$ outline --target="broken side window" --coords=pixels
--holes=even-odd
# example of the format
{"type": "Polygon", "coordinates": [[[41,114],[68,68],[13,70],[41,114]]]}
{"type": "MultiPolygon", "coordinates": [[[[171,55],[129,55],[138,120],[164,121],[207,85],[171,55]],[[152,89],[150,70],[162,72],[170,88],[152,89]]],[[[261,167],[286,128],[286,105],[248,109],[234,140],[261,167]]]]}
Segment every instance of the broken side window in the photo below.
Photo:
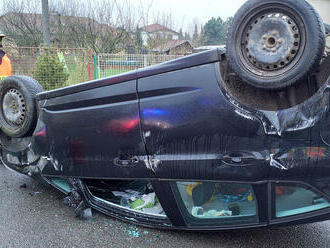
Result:
{"type": "Polygon", "coordinates": [[[96,197],[116,206],[125,208],[133,211],[137,211],[146,214],[157,215],[162,216],[166,216],[166,215],[156,195],[150,182],[146,180],[85,180],[86,185],[91,194],[96,197]]]}

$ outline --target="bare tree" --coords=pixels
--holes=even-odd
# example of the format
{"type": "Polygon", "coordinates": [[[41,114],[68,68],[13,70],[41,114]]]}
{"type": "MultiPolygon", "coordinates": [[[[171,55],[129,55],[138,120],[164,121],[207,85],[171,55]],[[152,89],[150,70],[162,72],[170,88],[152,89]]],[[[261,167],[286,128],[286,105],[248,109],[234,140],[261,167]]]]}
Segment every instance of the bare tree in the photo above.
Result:
{"type": "Polygon", "coordinates": [[[4,10],[3,8],[4,15],[0,17],[0,28],[6,33],[7,37],[15,42],[19,46],[39,46],[42,41],[41,23],[36,10],[40,9],[40,4],[36,1],[32,1],[26,2],[22,0],[14,0],[10,1],[6,0],[3,3],[4,10]]]}
{"type": "MultiPolygon", "coordinates": [[[[136,43],[137,27],[142,27],[154,23],[158,23],[170,29],[174,28],[175,24],[171,14],[153,10],[153,0],[83,0],[53,0],[49,2],[50,4],[50,22],[51,42],[57,46],[72,47],[82,47],[89,48],[98,53],[107,52],[105,53],[122,51],[128,47],[134,47],[141,46],[136,43]]],[[[42,43],[42,21],[40,0],[2,0],[5,7],[3,11],[4,15],[0,17],[0,29],[7,33],[8,37],[12,40],[19,46],[40,46],[42,43]]]]}
{"type": "Polygon", "coordinates": [[[133,34],[138,23],[143,17],[139,16],[140,14],[132,5],[129,0],[124,0],[119,2],[111,0],[94,1],[90,0],[85,0],[83,6],[81,1],[74,1],[58,1],[51,6],[52,12],[57,14],[59,20],[61,20],[61,26],[65,26],[65,28],[61,30],[61,37],[62,43],[74,45],[81,47],[88,47],[92,49],[96,52],[115,52],[121,50],[130,45],[134,45],[134,39],[133,34]]]}

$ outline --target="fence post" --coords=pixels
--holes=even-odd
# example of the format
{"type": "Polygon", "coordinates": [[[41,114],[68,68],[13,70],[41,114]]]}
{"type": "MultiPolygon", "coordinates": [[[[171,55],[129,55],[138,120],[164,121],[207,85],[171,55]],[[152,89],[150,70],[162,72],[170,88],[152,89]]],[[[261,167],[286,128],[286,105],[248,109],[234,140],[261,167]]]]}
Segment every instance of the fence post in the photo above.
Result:
{"type": "Polygon", "coordinates": [[[147,59],[147,55],[142,55],[143,57],[143,67],[147,67],[148,66],[147,59]]]}
{"type": "Polygon", "coordinates": [[[97,64],[97,55],[96,52],[93,56],[93,65],[94,69],[93,67],[94,71],[94,78],[95,80],[98,79],[97,64]]]}

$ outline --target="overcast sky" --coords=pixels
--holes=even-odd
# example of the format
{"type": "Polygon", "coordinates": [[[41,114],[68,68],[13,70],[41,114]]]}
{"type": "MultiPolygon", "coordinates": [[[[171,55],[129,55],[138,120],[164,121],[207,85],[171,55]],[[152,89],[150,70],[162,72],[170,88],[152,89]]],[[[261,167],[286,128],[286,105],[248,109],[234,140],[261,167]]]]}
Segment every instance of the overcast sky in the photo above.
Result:
{"type": "MultiPolygon", "coordinates": [[[[153,0],[153,8],[162,11],[172,14],[172,18],[177,22],[175,26],[178,27],[182,26],[189,29],[193,22],[197,21],[201,24],[206,23],[210,18],[215,17],[221,17],[225,19],[231,16],[233,16],[238,9],[246,0],[164,0],[153,0]]],[[[148,2],[151,0],[143,0],[148,2]]]]}
{"type": "Polygon", "coordinates": [[[233,15],[237,10],[246,0],[165,0],[167,1],[161,0],[153,0],[153,6],[161,10],[170,11],[174,15],[179,18],[185,17],[188,19],[199,18],[203,21],[206,21],[212,17],[220,16],[226,18],[233,15]]]}

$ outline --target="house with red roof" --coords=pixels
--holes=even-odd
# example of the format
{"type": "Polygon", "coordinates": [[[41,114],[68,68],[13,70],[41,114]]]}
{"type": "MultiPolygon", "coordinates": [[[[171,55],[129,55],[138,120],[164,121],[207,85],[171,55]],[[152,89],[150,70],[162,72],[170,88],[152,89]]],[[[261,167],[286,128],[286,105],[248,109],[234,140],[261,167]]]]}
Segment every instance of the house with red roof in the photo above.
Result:
{"type": "Polygon", "coordinates": [[[164,26],[159,24],[150,24],[152,25],[148,25],[141,28],[142,37],[144,45],[147,45],[149,40],[178,40],[179,38],[179,33],[164,26]]]}
{"type": "Polygon", "coordinates": [[[152,24],[141,28],[141,32],[144,45],[150,47],[154,53],[161,54],[167,54],[186,55],[192,53],[193,47],[190,41],[186,40],[179,40],[179,33],[162,25],[158,24],[152,24]]]}

